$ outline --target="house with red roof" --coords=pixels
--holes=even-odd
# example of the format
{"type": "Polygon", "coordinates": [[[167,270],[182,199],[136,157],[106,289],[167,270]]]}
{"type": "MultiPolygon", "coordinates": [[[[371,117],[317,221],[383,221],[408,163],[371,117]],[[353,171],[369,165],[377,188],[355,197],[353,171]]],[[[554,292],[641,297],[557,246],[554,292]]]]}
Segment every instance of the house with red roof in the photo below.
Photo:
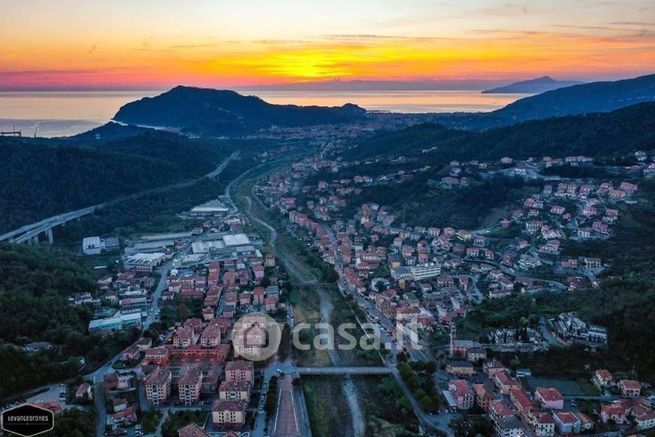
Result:
{"type": "Polygon", "coordinates": [[[593,376],[592,381],[599,389],[606,388],[613,385],[613,375],[606,369],[600,369],[595,371],[593,376]]]}
{"type": "Polygon", "coordinates": [[[618,386],[624,396],[628,398],[634,398],[639,397],[641,390],[641,385],[638,381],[625,379],[619,381],[618,386]]]}
{"type": "Polygon", "coordinates": [[[603,423],[608,423],[610,420],[617,424],[624,424],[628,423],[628,412],[624,407],[620,405],[613,404],[611,405],[605,405],[601,406],[601,412],[600,416],[603,423]]]}
{"type": "Polygon", "coordinates": [[[510,376],[504,371],[501,371],[494,374],[492,378],[497,388],[504,394],[509,394],[511,390],[516,389],[521,389],[522,387],[521,383],[516,379],[510,376]]]}
{"type": "Polygon", "coordinates": [[[521,389],[510,389],[510,399],[516,408],[520,415],[524,417],[526,420],[529,419],[532,414],[536,409],[534,402],[533,402],[525,391],[521,389]]]}
{"type": "Polygon", "coordinates": [[[454,400],[456,405],[458,409],[462,410],[466,410],[470,408],[474,405],[474,393],[465,380],[459,379],[455,379],[448,382],[448,391],[454,400]]]}
{"type": "Polygon", "coordinates": [[[558,432],[563,435],[568,434],[578,434],[581,430],[581,423],[577,416],[571,412],[565,411],[559,411],[554,413],[553,417],[557,427],[558,432]]]}
{"type": "Polygon", "coordinates": [[[537,388],[535,391],[535,399],[543,408],[555,410],[562,410],[564,406],[564,398],[559,391],[555,388],[537,388]]]}
{"type": "Polygon", "coordinates": [[[488,411],[491,403],[495,398],[493,391],[493,387],[489,384],[475,384],[473,389],[475,394],[475,403],[481,408],[485,411],[488,411]]]}
{"type": "Polygon", "coordinates": [[[551,437],[555,435],[555,421],[551,413],[547,412],[536,412],[531,418],[531,424],[537,437],[551,437]]]}
{"type": "Polygon", "coordinates": [[[178,437],[209,437],[209,434],[206,433],[205,430],[195,423],[193,422],[183,427],[178,430],[178,437]]]}
{"type": "Polygon", "coordinates": [[[489,412],[490,416],[494,422],[498,422],[507,419],[515,417],[516,411],[508,404],[507,400],[503,399],[497,399],[490,402],[489,408],[489,412]]]}
{"type": "Polygon", "coordinates": [[[633,411],[634,418],[636,427],[640,430],[650,429],[655,428],[655,412],[651,409],[645,408],[635,412],[633,411]]]}

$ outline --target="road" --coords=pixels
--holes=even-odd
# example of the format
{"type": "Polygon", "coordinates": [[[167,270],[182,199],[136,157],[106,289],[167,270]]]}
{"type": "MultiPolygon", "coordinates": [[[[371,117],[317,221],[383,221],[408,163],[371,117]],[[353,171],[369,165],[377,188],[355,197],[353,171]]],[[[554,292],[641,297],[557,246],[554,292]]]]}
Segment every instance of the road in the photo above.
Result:
{"type": "MultiPolygon", "coordinates": [[[[276,229],[260,219],[253,216],[255,221],[263,226],[270,232],[268,244],[274,250],[276,249],[275,242],[277,238],[277,233],[276,229]]],[[[247,196],[246,195],[245,199],[247,203],[247,211],[251,213],[252,202],[251,197],[247,196]]]]}
{"type": "Polygon", "coordinates": [[[281,376],[278,381],[279,388],[278,393],[277,413],[274,419],[274,423],[272,433],[272,437],[302,437],[301,430],[300,421],[298,416],[292,381],[292,377],[288,377],[281,376]]]}
{"type": "Polygon", "coordinates": [[[66,402],[60,397],[62,393],[65,393],[65,386],[62,388],[62,384],[56,383],[43,387],[47,390],[33,396],[25,398],[25,401],[31,403],[49,402],[56,401],[60,403],[63,409],[67,408],[66,402]]]}
{"type": "Polygon", "coordinates": [[[64,213],[49,217],[38,222],[23,226],[22,227],[11,231],[0,236],[0,241],[8,241],[16,243],[23,243],[54,227],[95,212],[99,205],[95,205],[77,210],[64,213]]]}
{"type": "Polygon", "coordinates": [[[280,363],[271,365],[275,372],[282,374],[305,375],[387,375],[393,373],[393,368],[385,366],[345,366],[299,367],[293,364],[283,363],[280,363]]]}
{"type": "MultiPolygon", "coordinates": [[[[396,368],[390,362],[386,362],[381,374],[392,374],[411,403],[422,428],[443,433],[449,436],[453,435],[452,430],[448,427],[449,417],[441,417],[437,415],[431,415],[425,412],[400,376],[396,368]]],[[[302,263],[296,261],[292,255],[273,246],[274,252],[289,271],[290,276],[295,276],[300,285],[316,284],[316,279],[312,273],[297,265],[302,263]]],[[[254,215],[252,201],[248,196],[244,196],[247,205],[246,212],[250,218],[267,228],[271,233],[270,240],[275,241],[272,237],[277,235],[276,229],[259,217],[254,215]]],[[[359,368],[345,367],[336,367],[331,371],[340,374],[348,375],[353,374],[365,374],[367,370],[359,370],[359,368]]],[[[340,254],[335,263],[335,268],[341,277],[343,270],[340,254]]],[[[285,372],[298,370],[295,366],[289,367],[278,366],[281,371],[285,372]]],[[[396,327],[384,315],[380,314],[380,320],[391,325],[389,329],[396,327]]],[[[332,243],[335,247],[335,253],[339,254],[334,237],[328,230],[332,243]]],[[[360,294],[355,292],[351,295],[357,299],[366,299],[360,294]]],[[[394,345],[395,341],[390,336],[384,341],[394,345]]],[[[372,310],[375,308],[366,300],[366,306],[372,310]]],[[[422,351],[414,350],[410,352],[414,354],[422,351]]],[[[323,298],[321,298],[321,308],[323,311],[323,298]]],[[[370,372],[376,372],[374,366],[370,372]]],[[[234,204],[230,195],[230,203],[234,204]]],[[[316,372],[322,372],[317,368],[316,372]]],[[[422,359],[426,358],[424,354],[422,359]]]]}
{"type": "Polygon", "coordinates": [[[548,285],[552,288],[556,288],[561,291],[565,291],[568,287],[564,284],[560,282],[556,281],[530,277],[526,275],[518,275],[513,269],[509,269],[495,262],[479,259],[472,259],[464,258],[462,261],[472,263],[485,264],[489,265],[498,269],[503,273],[513,278],[517,276],[521,276],[527,279],[531,279],[536,282],[540,282],[544,283],[548,285]]]}
{"type": "MultiPolygon", "coordinates": [[[[414,412],[418,419],[420,426],[425,429],[426,428],[443,433],[449,437],[455,437],[447,422],[445,424],[442,415],[432,415],[425,412],[413,394],[400,375],[399,371],[395,367],[392,373],[398,384],[411,403],[413,407],[414,412]]],[[[451,420],[449,416],[448,421],[451,420]]]]}
{"type": "Polygon", "coordinates": [[[160,279],[152,295],[148,314],[143,324],[143,328],[144,330],[148,329],[151,324],[158,320],[159,316],[160,296],[167,286],[167,277],[172,265],[172,261],[167,261],[157,270],[160,275],[160,279]]]}
{"type": "MultiPolygon", "coordinates": [[[[354,366],[338,366],[337,358],[331,357],[334,367],[313,368],[305,367],[297,367],[291,363],[274,363],[265,369],[265,381],[275,374],[306,375],[365,375],[374,374],[378,375],[391,374],[398,382],[412,404],[422,427],[437,430],[444,431],[434,418],[424,412],[411,392],[403,382],[394,366],[388,362],[383,366],[358,367],[354,366]]],[[[279,249],[276,244],[277,230],[263,220],[252,215],[252,200],[245,195],[250,217],[269,231],[269,245],[289,271],[290,276],[295,276],[299,283],[307,285],[315,284],[319,286],[313,272],[291,254],[279,249]]],[[[113,371],[112,365],[119,359],[123,352],[121,351],[96,370],[83,376],[87,379],[93,381],[94,395],[97,414],[97,426],[96,435],[99,437],[104,435],[107,416],[102,383],[105,375],[113,371]]],[[[287,423],[289,435],[311,435],[308,415],[302,391],[292,387],[289,391],[284,393],[285,405],[291,405],[293,413],[293,424],[287,423]]],[[[166,286],[166,278],[172,262],[169,261],[160,267],[159,272],[161,277],[152,296],[152,302],[144,324],[144,330],[157,320],[160,296],[166,286]]],[[[241,181],[248,173],[258,168],[254,167],[243,173],[228,184],[226,188],[226,197],[235,212],[238,209],[232,198],[232,192],[235,182],[241,181]]],[[[228,158],[213,172],[209,176],[217,176],[237,154],[235,153],[228,158]]],[[[329,320],[329,309],[325,306],[328,302],[321,296],[321,313],[329,320]]],[[[256,420],[256,429],[259,429],[264,420],[259,413],[256,420]]],[[[344,379],[344,390],[346,390],[349,379],[344,379]]],[[[357,411],[352,411],[354,418],[358,417],[357,411]]],[[[356,392],[353,397],[356,401],[356,392]]],[[[360,411],[359,416],[363,416],[360,411]]]]}
{"type": "MultiPolygon", "coordinates": [[[[333,231],[327,226],[322,226],[329,238],[335,257],[334,269],[339,274],[339,288],[343,293],[351,296],[365,313],[369,319],[370,323],[376,324],[381,327],[378,332],[381,343],[390,351],[390,364],[395,363],[395,357],[399,351],[404,350],[408,352],[412,359],[426,361],[433,359],[421,347],[421,345],[404,333],[398,331],[396,324],[377,308],[373,302],[360,293],[348,286],[345,278],[342,254],[333,231]]],[[[358,320],[360,327],[364,330],[360,321],[358,320]]],[[[380,357],[384,362],[384,357],[380,357]]]]}
{"type": "Polygon", "coordinates": [[[553,335],[551,331],[547,325],[547,322],[543,314],[540,318],[540,322],[539,327],[540,331],[544,338],[548,341],[550,345],[559,346],[563,346],[566,344],[560,340],[553,335]]]}
{"type": "MultiPolygon", "coordinates": [[[[319,295],[319,303],[322,322],[331,322],[331,304],[329,294],[320,284],[316,275],[303,261],[299,260],[288,250],[281,250],[276,244],[277,230],[263,219],[255,215],[252,208],[253,202],[249,196],[243,196],[245,203],[245,211],[251,221],[256,222],[265,227],[269,232],[269,245],[272,251],[286,268],[295,285],[302,286],[315,286],[319,295]]],[[[342,391],[346,397],[351,413],[355,437],[363,435],[365,427],[364,416],[357,399],[357,390],[352,381],[346,377],[342,383],[342,391]]],[[[327,350],[331,364],[338,365],[340,359],[335,350],[327,350]]],[[[264,173],[259,173],[256,178],[260,178],[265,174],[275,171],[275,167],[264,173]]],[[[230,203],[234,204],[231,193],[228,193],[230,203]]],[[[252,195],[254,184],[247,193],[252,195]]],[[[261,203],[263,210],[268,210],[261,203]]],[[[240,176],[239,181],[243,180],[240,176]]]]}
{"type": "Polygon", "coordinates": [[[96,436],[100,437],[104,436],[107,418],[107,413],[105,404],[103,384],[104,376],[114,371],[112,365],[120,358],[124,351],[121,351],[100,367],[92,372],[84,375],[84,379],[93,381],[93,390],[96,413],[96,436]]]}

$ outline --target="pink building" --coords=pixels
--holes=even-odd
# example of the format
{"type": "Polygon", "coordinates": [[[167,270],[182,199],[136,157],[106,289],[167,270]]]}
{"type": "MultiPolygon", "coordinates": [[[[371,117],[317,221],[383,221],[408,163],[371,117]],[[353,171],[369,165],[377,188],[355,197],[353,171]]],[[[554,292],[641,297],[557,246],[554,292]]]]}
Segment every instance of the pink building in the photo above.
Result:
{"type": "Polygon", "coordinates": [[[458,409],[463,410],[469,409],[473,406],[474,402],[474,393],[465,380],[457,379],[449,381],[448,390],[451,395],[455,401],[458,409]]]}
{"type": "Polygon", "coordinates": [[[559,391],[555,388],[537,388],[535,391],[535,398],[544,408],[549,409],[562,410],[564,406],[564,398],[559,391]]]}
{"type": "Polygon", "coordinates": [[[160,405],[168,400],[171,390],[172,375],[170,371],[167,367],[156,367],[148,376],[144,381],[146,396],[151,405],[160,405]]]}
{"type": "Polygon", "coordinates": [[[254,385],[254,367],[253,362],[249,361],[237,360],[239,361],[231,361],[226,363],[225,368],[225,381],[230,382],[236,382],[247,381],[254,385]]]}
{"type": "Polygon", "coordinates": [[[622,406],[618,405],[603,405],[601,408],[601,418],[604,424],[611,420],[617,424],[624,424],[628,422],[628,415],[626,411],[622,406]]]}
{"type": "Polygon", "coordinates": [[[200,396],[202,381],[202,373],[199,367],[192,366],[184,369],[178,383],[178,393],[180,402],[184,405],[188,406],[198,402],[200,396]]]}
{"type": "Polygon", "coordinates": [[[624,396],[630,398],[634,398],[639,397],[641,390],[641,385],[638,381],[632,380],[620,380],[618,385],[620,389],[624,396]]]}
{"type": "Polygon", "coordinates": [[[265,270],[263,266],[259,264],[257,264],[252,267],[252,268],[254,275],[255,280],[260,280],[264,278],[265,274],[265,270]]]}

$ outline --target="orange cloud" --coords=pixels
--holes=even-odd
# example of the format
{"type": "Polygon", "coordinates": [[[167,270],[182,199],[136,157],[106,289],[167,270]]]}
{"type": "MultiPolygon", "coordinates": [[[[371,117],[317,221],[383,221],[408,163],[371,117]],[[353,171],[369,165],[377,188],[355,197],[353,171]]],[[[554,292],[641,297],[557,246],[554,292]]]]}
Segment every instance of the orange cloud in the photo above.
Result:
{"type": "Polygon", "coordinates": [[[597,36],[569,31],[561,32],[505,32],[490,30],[472,32],[469,38],[441,38],[365,35],[336,35],[304,40],[262,40],[240,41],[202,40],[169,40],[155,39],[135,45],[127,41],[99,41],[85,44],[55,43],[41,47],[27,44],[0,52],[0,76],[5,87],[50,86],[54,87],[167,86],[179,83],[215,86],[265,84],[339,79],[398,80],[474,78],[507,79],[547,73],[567,77],[608,76],[647,72],[655,65],[655,34],[626,32],[609,36],[597,36]]]}

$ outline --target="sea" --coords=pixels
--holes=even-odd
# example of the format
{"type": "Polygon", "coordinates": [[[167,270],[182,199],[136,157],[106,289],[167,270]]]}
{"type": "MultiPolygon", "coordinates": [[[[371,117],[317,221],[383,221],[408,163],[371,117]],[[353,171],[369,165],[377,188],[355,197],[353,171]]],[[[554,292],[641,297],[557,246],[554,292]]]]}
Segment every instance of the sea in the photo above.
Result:
{"type": "MultiPolygon", "coordinates": [[[[75,135],[108,122],[122,105],[141,98],[155,96],[163,91],[149,91],[50,91],[28,92],[0,91],[0,131],[20,130],[23,136],[54,137],[75,135]]],[[[271,103],[284,104],[331,106],[338,106],[348,103],[354,103],[369,110],[405,113],[481,112],[496,110],[526,95],[520,94],[482,94],[481,90],[420,90],[348,91],[318,91],[280,90],[270,91],[239,89],[238,92],[245,95],[255,95],[271,103]]]]}

